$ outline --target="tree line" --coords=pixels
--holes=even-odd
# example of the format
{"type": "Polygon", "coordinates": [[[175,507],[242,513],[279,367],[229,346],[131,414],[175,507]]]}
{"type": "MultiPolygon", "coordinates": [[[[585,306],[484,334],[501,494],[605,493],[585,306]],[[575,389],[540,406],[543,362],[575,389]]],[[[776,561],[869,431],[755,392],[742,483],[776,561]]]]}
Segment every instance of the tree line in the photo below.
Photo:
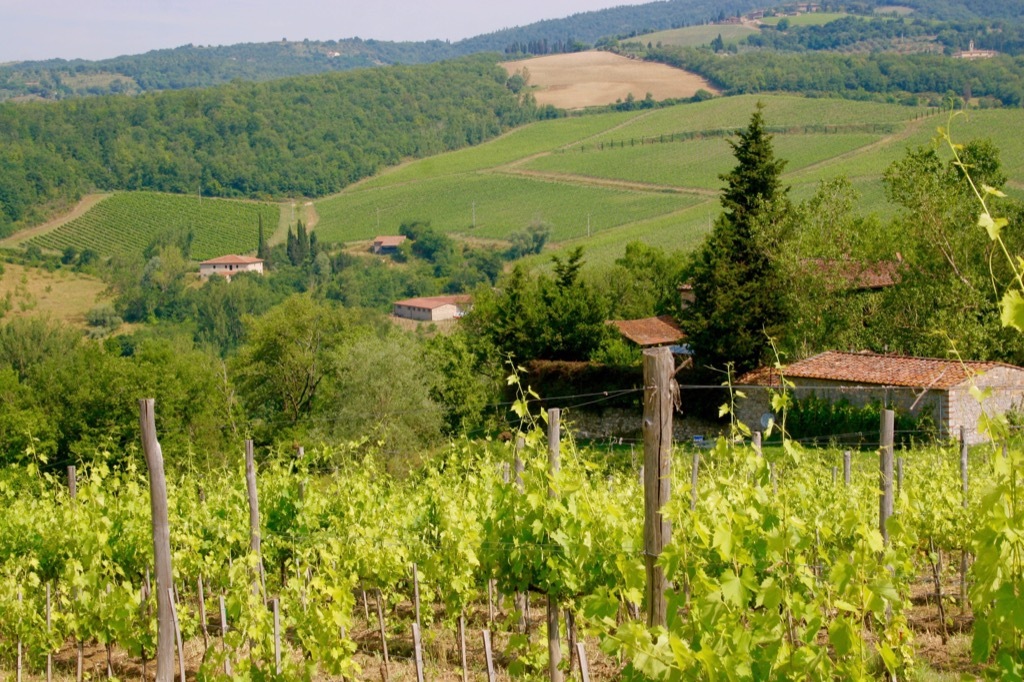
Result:
{"type": "Polygon", "coordinates": [[[928,54],[902,55],[883,52],[845,55],[826,52],[795,52],[753,51],[722,57],[707,49],[663,47],[647,50],[646,59],[695,72],[706,78],[728,95],[764,92],[800,92],[810,95],[836,95],[841,97],[901,101],[925,96],[940,105],[947,95],[983,98],[992,105],[1018,107],[1024,100],[1024,66],[1019,59],[1005,56],[979,60],[963,60],[928,54]]]}
{"type": "Polygon", "coordinates": [[[0,104],[0,236],[44,217],[46,209],[69,204],[90,190],[151,190],[225,197],[325,196],[404,158],[424,156],[482,142],[514,126],[533,120],[537,111],[531,98],[515,94],[506,86],[507,74],[489,57],[476,57],[424,66],[398,67],[286,79],[265,83],[238,83],[207,89],[149,94],[134,98],[112,96],[53,103],[0,104]]]}

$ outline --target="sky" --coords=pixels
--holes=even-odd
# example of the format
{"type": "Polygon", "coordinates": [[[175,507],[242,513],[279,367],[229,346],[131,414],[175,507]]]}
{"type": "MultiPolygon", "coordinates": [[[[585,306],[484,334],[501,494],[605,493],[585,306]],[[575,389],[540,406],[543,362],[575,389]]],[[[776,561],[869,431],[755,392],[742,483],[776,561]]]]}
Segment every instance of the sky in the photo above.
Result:
{"type": "Polygon", "coordinates": [[[353,37],[396,40],[460,39],[540,20],[563,17],[579,12],[650,1],[646,0],[393,0],[173,0],[0,0],[0,62],[57,58],[100,59],[186,45],[225,45],[244,42],[266,42],[280,40],[327,40],[353,37]]]}

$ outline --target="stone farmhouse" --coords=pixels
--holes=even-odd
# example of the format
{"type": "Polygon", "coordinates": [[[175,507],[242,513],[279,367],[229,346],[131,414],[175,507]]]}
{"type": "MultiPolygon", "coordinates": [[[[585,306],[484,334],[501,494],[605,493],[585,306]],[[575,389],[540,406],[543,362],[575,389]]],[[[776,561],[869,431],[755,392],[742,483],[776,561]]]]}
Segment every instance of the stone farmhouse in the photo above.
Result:
{"type": "MultiPolygon", "coordinates": [[[[1021,408],[1024,403],[1024,368],[997,362],[960,361],[944,359],[829,351],[789,365],[782,370],[785,379],[794,385],[789,389],[797,400],[812,395],[832,401],[845,400],[856,407],[876,402],[918,416],[929,413],[937,426],[940,438],[959,438],[961,426],[965,428],[968,442],[975,443],[985,441],[976,424],[983,411],[992,416],[1021,408]],[[972,385],[987,391],[988,395],[981,404],[971,394],[972,385]]],[[[778,369],[761,368],[741,377],[735,383],[748,396],[737,405],[737,417],[753,429],[759,429],[771,412],[769,389],[778,390],[781,384],[778,369]]]]}
{"type": "Polygon", "coordinates": [[[395,236],[377,236],[374,240],[371,249],[372,253],[379,255],[387,255],[396,253],[401,245],[408,239],[404,236],[397,235],[395,236]]]}
{"type": "Polygon", "coordinates": [[[199,273],[200,277],[205,279],[212,275],[222,276],[229,280],[233,276],[242,272],[255,272],[262,275],[264,271],[264,260],[257,258],[231,254],[200,262],[199,273]]]}
{"type": "Polygon", "coordinates": [[[471,295],[449,295],[445,296],[424,297],[407,299],[394,303],[393,313],[396,317],[421,321],[430,321],[435,322],[456,319],[462,317],[471,307],[471,295]]]}

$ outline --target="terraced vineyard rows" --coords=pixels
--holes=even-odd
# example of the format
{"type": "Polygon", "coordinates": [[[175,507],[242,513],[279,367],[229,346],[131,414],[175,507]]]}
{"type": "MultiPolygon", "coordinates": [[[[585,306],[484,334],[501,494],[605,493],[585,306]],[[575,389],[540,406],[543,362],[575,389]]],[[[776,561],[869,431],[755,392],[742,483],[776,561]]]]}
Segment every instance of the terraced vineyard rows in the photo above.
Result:
{"type": "Polygon", "coordinates": [[[79,250],[92,249],[102,256],[139,254],[156,239],[168,233],[185,233],[191,231],[194,235],[191,254],[194,259],[205,259],[229,253],[248,253],[256,250],[258,238],[259,220],[261,215],[267,235],[271,234],[278,223],[279,207],[273,204],[217,199],[201,199],[197,197],[147,192],[117,193],[102,201],[84,215],[49,232],[33,238],[26,243],[48,250],[62,251],[69,247],[79,250]]]}

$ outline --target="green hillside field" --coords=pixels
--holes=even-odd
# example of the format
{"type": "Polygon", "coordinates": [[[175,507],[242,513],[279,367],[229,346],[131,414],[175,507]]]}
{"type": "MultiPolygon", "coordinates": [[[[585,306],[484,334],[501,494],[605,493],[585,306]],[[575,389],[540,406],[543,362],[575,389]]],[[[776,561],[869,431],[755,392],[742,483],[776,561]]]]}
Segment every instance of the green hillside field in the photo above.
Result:
{"type": "MultiPolygon", "coordinates": [[[[886,167],[912,146],[931,144],[938,127],[949,125],[948,115],[934,110],[879,103],[786,96],[741,96],[642,111],[602,113],[533,123],[478,146],[401,164],[315,203],[318,236],[323,243],[362,241],[379,234],[396,234],[404,221],[427,220],[443,231],[466,238],[503,239],[539,220],[551,226],[550,248],[582,244],[591,263],[610,262],[622,254],[627,242],[637,240],[671,249],[690,249],[700,241],[719,211],[720,175],[734,164],[727,137],[746,123],[760,100],[779,157],[787,160],[785,179],[795,200],[810,198],[820,181],[845,174],[860,194],[859,211],[887,217],[895,211],[886,201],[882,179],[886,167]]],[[[252,252],[256,245],[258,214],[262,214],[268,239],[278,225],[280,212],[277,205],[150,193],[118,193],[102,201],[82,216],[28,242],[52,251],[91,248],[104,255],[139,253],[161,233],[190,229],[196,234],[192,255],[201,259],[231,252],[252,252]]],[[[954,117],[951,130],[958,141],[987,136],[1000,148],[1011,195],[1024,194],[1024,136],[1017,134],[1019,111],[991,109],[954,117]]]]}
{"type": "MultiPolygon", "coordinates": [[[[539,219],[552,227],[551,247],[585,244],[589,262],[610,262],[620,255],[630,240],[639,240],[671,249],[689,249],[699,242],[718,212],[719,176],[734,164],[727,136],[746,125],[759,100],[765,105],[766,122],[773,131],[777,155],[787,161],[785,178],[796,201],[810,197],[820,181],[845,174],[860,194],[859,210],[887,217],[895,211],[886,201],[882,180],[884,169],[910,146],[931,144],[938,127],[948,125],[948,114],[934,110],[882,103],[786,96],[740,96],[651,110],[607,113],[535,123],[480,146],[404,164],[315,203],[320,220],[317,230],[322,241],[353,241],[396,232],[403,221],[428,220],[441,230],[466,237],[504,238],[539,219]]],[[[1003,165],[1011,179],[1010,189],[1024,186],[1024,138],[1015,134],[1015,110],[979,110],[953,120],[953,132],[958,140],[989,136],[1002,150],[1003,165]]]]}
{"type": "Polygon", "coordinates": [[[645,43],[660,44],[664,46],[693,47],[707,45],[720,34],[725,44],[734,43],[748,36],[759,32],[757,28],[751,26],[739,24],[706,24],[644,34],[628,41],[645,43]]]}
{"type": "Polygon", "coordinates": [[[257,247],[260,215],[267,237],[277,228],[280,210],[275,204],[235,200],[213,199],[149,192],[125,192],[114,194],[100,202],[82,216],[29,240],[27,244],[53,251],[62,251],[70,246],[78,250],[92,249],[102,256],[141,254],[150,243],[167,233],[193,232],[192,257],[200,260],[230,253],[254,253],[257,247]]]}

